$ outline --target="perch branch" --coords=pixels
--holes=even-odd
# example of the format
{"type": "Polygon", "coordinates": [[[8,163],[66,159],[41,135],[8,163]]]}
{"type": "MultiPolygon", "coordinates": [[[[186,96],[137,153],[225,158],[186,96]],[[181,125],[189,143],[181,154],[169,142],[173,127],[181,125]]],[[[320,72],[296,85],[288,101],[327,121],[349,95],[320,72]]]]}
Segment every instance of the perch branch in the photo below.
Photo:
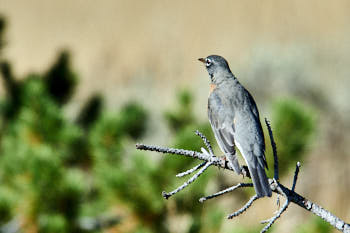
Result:
{"type": "MultiPolygon", "coordinates": [[[[350,233],[350,225],[320,206],[312,202],[294,191],[299,173],[300,163],[297,163],[292,189],[289,189],[280,183],[278,181],[278,163],[277,152],[270,125],[267,119],[264,119],[268,128],[274,155],[274,168],[275,170],[274,179],[269,179],[270,187],[272,191],[285,197],[286,201],[282,207],[275,216],[264,222],[265,223],[269,223],[263,228],[261,232],[266,232],[272,225],[282,214],[286,210],[290,203],[293,203],[318,216],[340,231],[346,233],[350,233]]],[[[140,144],[136,144],[136,148],[140,150],[154,151],[167,154],[175,154],[190,157],[204,161],[204,162],[189,170],[178,175],[181,176],[189,174],[199,169],[199,171],[186,182],[175,190],[169,193],[163,192],[163,195],[166,199],[185,188],[199,177],[209,166],[213,165],[227,170],[234,171],[233,167],[222,158],[216,157],[213,153],[209,142],[202,133],[196,132],[203,140],[207,147],[209,152],[202,148],[202,153],[200,152],[188,150],[163,147],[151,145],[140,144]]],[[[237,185],[211,195],[200,199],[201,202],[221,195],[234,190],[240,187],[249,187],[253,184],[239,184],[237,185]]],[[[239,210],[228,217],[233,217],[239,215],[248,209],[257,198],[255,195],[239,210]]]]}
{"type": "MultiPolygon", "coordinates": [[[[290,202],[291,202],[320,217],[327,222],[340,231],[346,233],[350,233],[350,225],[334,215],[330,212],[318,205],[314,203],[297,193],[279,183],[273,180],[270,184],[271,190],[282,195],[286,194],[290,202]]],[[[211,158],[206,154],[195,151],[163,147],[151,145],[140,144],[136,144],[136,149],[143,150],[154,151],[167,154],[175,154],[193,158],[209,162],[210,158],[211,159],[212,165],[228,170],[234,171],[232,167],[222,158],[217,157],[211,158]]],[[[268,180],[271,181],[271,179],[268,180]]]]}

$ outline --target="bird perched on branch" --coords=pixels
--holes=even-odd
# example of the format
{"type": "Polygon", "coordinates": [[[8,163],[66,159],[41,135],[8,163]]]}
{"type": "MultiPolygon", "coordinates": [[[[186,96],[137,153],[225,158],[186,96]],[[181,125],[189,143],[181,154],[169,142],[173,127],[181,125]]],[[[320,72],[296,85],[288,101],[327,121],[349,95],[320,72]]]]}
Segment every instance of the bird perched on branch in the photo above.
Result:
{"type": "Polygon", "coordinates": [[[211,83],[210,86],[210,94],[208,100],[208,117],[216,139],[220,148],[224,153],[227,159],[237,174],[242,174],[243,168],[239,165],[236,154],[235,147],[239,149],[247,165],[256,193],[258,197],[271,196],[271,189],[265,171],[265,166],[267,169],[267,163],[265,157],[265,144],[263,132],[259,117],[259,113],[255,101],[248,91],[243,87],[232,73],[227,62],[222,56],[212,55],[205,58],[199,58],[198,60],[204,63],[209,74],[211,83]]]}

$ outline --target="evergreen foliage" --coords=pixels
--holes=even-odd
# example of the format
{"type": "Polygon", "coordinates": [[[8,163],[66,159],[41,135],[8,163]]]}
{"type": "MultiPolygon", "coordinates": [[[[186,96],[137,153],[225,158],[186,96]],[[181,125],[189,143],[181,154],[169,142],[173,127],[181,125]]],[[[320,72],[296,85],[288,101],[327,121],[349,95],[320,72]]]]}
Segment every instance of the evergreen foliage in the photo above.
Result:
{"type": "Polygon", "coordinates": [[[277,148],[279,159],[279,166],[280,176],[287,174],[290,168],[294,168],[297,161],[304,162],[304,156],[313,134],[315,130],[315,115],[312,109],[305,107],[300,101],[289,99],[284,99],[276,102],[273,108],[273,115],[272,120],[274,132],[274,136],[276,140],[277,148]]]}
{"type": "MultiPolygon", "coordinates": [[[[142,139],[148,128],[149,111],[135,101],[128,102],[115,113],[104,108],[102,95],[95,94],[85,103],[75,120],[69,119],[64,113],[64,106],[74,94],[78,83],[78,77],[72,66],[70,53],[66,50],[60,53],[52,66],[43,74],[32,74],[20,79],[14,77],[11,67],[11,63],[0,58],[0,69],[6,94],[0,97],[0,227],[19,216],[23,221],[22,229],[35,229],[42,233],[84,232],[88,231],[80,225],[81,219],[88,217],[97,220],[106,215],[117,216],[118,220],[131,222],[132,227],[117,232],[150,232],[165,233],[170,232],[169,219],[175,215],[187,214],[190,218],[190,223],[186,231],[190,233],[219,231],[223,219],[223,212],[210,203],[206,204],[208,211],[197,200],[204,195],[210,177],[214,177],[211,168],[187,189],[173,197],[171,210],[167,207],[168,203],[161,196],[162,190],[176,187],[185,180],[174,178],[175,173],[191,168],[197,162],[188,158],[168,157],[154,159],[147,153],[141,153],[134,150],[135,139],[142,139]]],[[[303,153],[313,126],[312,118],[302,113],[298,104],[284,103],[276,106],[277,115],[274,119],[276,134],[281,156],[295,160],[300,159],[303,153]]],[[[200,150],[203,144],[200,138],[193,133],[197,129],[206,135],[210,141],[216,144],[208,121],[200,122],[195,118],[193,110],[193,97],[188,90],[183,90],[178,93],[176,106],[167,111],[164,115],[168,127],[172,130],[173,146],[193,150],[200,150]]],[[[5,19],[0,17],[0,54],[4,44],[5,19]]],[[[281,164],[294,164],[281,158],[281,164]]],[[[90,232],[101,232],[100,226],[90,232]]]]}

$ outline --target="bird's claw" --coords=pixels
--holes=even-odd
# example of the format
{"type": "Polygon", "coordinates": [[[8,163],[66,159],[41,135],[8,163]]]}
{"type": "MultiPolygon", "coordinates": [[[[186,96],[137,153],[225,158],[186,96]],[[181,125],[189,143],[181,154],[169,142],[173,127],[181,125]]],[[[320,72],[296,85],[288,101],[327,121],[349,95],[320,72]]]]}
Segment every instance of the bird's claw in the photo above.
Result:
{"type": "Polygon", "coordinates": [[[250,176],[249,170],[247,166],[243,165],[241,168],[241,173],[243,177],[243,178],[247,177],[251,177],[250,176]]]}

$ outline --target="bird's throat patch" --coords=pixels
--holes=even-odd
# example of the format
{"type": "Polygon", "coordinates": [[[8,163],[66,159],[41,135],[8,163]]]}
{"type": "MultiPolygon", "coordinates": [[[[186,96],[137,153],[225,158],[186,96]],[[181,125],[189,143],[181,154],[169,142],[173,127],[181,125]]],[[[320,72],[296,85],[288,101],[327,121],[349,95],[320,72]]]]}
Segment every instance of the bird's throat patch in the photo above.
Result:
{"type": "Polygon", "coordinates": [[[212,93],[216,87],[216,85],[214,84],[210,84],[210,93],[212,93]]]}

